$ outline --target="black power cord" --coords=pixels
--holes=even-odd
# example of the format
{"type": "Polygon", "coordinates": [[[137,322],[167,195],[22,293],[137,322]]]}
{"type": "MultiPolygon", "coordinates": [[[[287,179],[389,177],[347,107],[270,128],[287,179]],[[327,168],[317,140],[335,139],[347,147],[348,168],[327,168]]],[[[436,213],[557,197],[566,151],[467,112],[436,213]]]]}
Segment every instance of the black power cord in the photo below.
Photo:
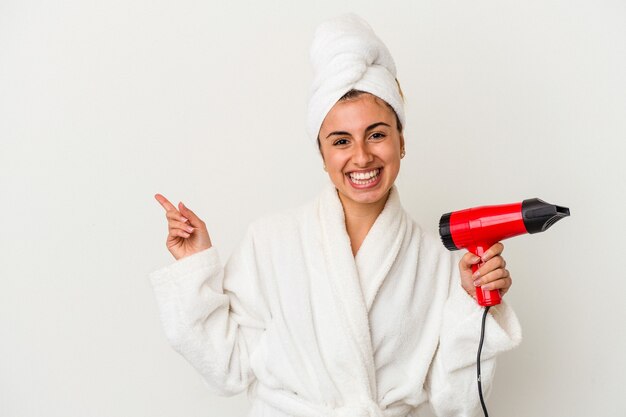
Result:
{"type": "Polygon", "coordinates": [[[479,347],[477,355],[477,376],[479,395],[481,404],[485,417],[488,417],[488,413],[484,402],[481,381],[481,375],[480,360],[481,354],[484,338],[485,325],[487,314],[491,306],[486,306],[484,312],[482,319],[481,332],[479,347]]]}

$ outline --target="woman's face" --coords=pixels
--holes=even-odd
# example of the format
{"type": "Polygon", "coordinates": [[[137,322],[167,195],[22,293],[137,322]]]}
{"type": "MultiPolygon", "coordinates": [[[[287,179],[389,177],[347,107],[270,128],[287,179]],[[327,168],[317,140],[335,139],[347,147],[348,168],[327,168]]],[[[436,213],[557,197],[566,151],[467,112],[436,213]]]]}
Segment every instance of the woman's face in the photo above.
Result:
{"type": "Polygon", "coordinates": [[[398,130],[395,113],[380,99],[370,94],[363,94],[358,97],[337,102],[326,116],[320,129],[319,139],[322,155],[330,178],[339,192],[343,203],[371,204],[384,201],[397,176],[400,167],[401,151],[404,145],[403,135],[398,130]]]}

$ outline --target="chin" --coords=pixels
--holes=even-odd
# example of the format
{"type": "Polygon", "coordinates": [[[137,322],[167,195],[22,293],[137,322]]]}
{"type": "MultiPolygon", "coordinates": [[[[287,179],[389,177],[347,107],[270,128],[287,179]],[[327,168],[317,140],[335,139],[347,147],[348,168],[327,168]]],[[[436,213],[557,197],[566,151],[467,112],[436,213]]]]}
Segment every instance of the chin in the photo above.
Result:
{"type": "Polygon", "coordinates": [[[372,204],[377,203],[381,200],[386,198],[388,192],[391,187],[381,183],[376,186],[375,188],[366,190],[360,189],[355,189],[349,184],[343,184],[341,188],[337,187],[339,191],[343,194],[343,196],[359,204],[372,204]]]}

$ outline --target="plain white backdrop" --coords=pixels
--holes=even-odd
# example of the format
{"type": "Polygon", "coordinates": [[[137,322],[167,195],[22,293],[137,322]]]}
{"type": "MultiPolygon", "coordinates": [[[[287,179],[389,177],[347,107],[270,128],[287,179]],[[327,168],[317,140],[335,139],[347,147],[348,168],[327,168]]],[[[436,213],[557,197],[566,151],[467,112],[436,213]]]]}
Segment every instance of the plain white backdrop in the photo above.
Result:
{"type": "Polygon", "coordinates": [[[406,156],[397,182],[403,205],[424,228],[435,232],[441,213],[478,205],[509,203],[535,197],[570,207],[572,215],[545,233],[505,241],[505,255],[515,283],[506,297],[515,308],[524,329],[522,346],[501,356],[489,407],[492,416],[615,417],[625,416],[626,357],[626,275],[624,271],[626,222],[626,3],[620,0],[556,1],[535,0],[421,1],[228,2],[117,0],[103,2],[78,0],[55,1],[0,0],[0,415],[4,417],[198,416],[241,417],[250,407],[244,394],[229,398],[216,397],[208,391],[199,375],[166,344],[147,273],[174,261],[165,248],[166,220],[153,195],[160,192],[176,204],[181,200],[203,217],[223,260],[229,256],[251,219],[311,200],[326,180],[320,157],[304,131],[310,75],[308,50],[315,26],[325,19],[350,10],[366,18],[394,55],[407,101],[406,156]]]}

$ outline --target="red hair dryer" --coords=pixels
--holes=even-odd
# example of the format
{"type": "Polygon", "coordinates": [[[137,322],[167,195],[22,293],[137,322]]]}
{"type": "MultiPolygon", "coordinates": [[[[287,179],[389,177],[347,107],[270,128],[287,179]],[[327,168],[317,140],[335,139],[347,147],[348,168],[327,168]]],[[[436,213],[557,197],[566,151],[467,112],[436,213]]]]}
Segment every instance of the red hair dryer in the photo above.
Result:
{"type": "MultiPolygon", "coordinates": [[[[477,207],[453,212],[442,215],[439,225],[440,236],[445,247],[451,251],[466,248],[471,252],[481,257],[486,250],[498,241],[526,233],[536,233],[545,231],[557,221],[570,215],[569,208],[549,204],[539,199],[535,198],[518,203],[503,205],[477,207]]],[[[491,306],[500,304],[501,298],[499,290],[484,290],[477,288],[476,294],[478,303],[482,306],[491,306]]],[[[475,272],[483,263],[472,265],[472,271],[475,272]]]]}

